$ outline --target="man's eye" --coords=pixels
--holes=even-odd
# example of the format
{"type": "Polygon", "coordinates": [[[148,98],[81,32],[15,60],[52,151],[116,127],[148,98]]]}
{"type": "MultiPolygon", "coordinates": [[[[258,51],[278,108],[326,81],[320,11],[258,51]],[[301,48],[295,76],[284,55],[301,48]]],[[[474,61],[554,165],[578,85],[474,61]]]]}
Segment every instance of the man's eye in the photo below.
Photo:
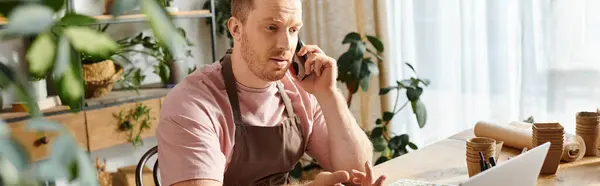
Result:
{"type": "Polygon", "coordinates": [[[266,28],[269,30],[276,30],[277,29],[276,26],[272,25],[271,25],[266,28]]]}
{"type": "Polygon", "coordinates": [[[290,32],[294,33],[298,31],[297,29],[290,29],[290,32]]]}

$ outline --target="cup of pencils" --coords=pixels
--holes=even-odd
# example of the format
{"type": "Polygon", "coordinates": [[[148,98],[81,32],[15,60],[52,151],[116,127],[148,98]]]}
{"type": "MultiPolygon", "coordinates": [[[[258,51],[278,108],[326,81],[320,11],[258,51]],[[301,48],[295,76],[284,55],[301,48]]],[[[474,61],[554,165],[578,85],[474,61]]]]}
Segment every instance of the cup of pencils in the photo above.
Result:
{"type": "Polygon", "coordinates": [[[495,139],[484,137],[475,137],[468,140],[466,144],[466,159],[469,176],[469,178],[485,170],[490,168],[495,165],[497,157],[496,149],[497,149],[496,145],[497,143],[495,139]]]}

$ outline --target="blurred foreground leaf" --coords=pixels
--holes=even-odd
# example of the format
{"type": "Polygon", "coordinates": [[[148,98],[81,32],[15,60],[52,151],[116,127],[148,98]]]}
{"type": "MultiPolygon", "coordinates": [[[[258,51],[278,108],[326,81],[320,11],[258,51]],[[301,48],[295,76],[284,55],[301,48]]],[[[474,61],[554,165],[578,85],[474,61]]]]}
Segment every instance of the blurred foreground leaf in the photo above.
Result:
{"type": "Polygon", "coordinates": [[[47,74],[52,67],[54,63],[54,59],[56,51],[56,44],[52,37],[51,33],[47,32],[38,36],[32,44],[26,55],[30,74],[34,78],[38,79],[45,78],[47,74]]]}
{"type": "Polygon", "coordinates": [[[184,47],[187,43],[186,40],[172,22],[171,18],[163,8],[159,6],[155,0],[142,0],[141,5],[141,9],[143,13],[147,15],[147,20],[151,26],[154,35],[162,46],[166,45],[175,59],[180,59],[185,56],[184,47]]]}
{"type": "Polygon", "coordinates": [[[70,45],[65,37],[60,37],[58,44],[57,53],[56,57],[54,70],[52,75],[53,77],[53,85],[57,88],[59,96],[62,102],[69,106],[74,111],[79,111],[82,107],[84,90],[83,89],[83,81],[76,70],[76,64],[79,63],[73,56],[70,45]]]}
{"type": "Polygon", "coordinates": [[[10,14],[8,18],[8,27],[0,32],[0,38],[17,34],[22,35],[30,35],[39,33],[44,31],[48,29],[52,26],[54,22],[53,18],[54,11],[48,7],[38,4],[32,3],[16,7],[10,14]]]}
{"type": "Polygon", "coordinates": [[[73,26],[65,29],[64,32],[65,35],[69,40],[74,48],[78,51],[96,57],[102,57],[106,59],[110,58],[113,54],[119,50],[119,45],[107,35],[93,29],[85,27],[77,27],[73,26]]]}

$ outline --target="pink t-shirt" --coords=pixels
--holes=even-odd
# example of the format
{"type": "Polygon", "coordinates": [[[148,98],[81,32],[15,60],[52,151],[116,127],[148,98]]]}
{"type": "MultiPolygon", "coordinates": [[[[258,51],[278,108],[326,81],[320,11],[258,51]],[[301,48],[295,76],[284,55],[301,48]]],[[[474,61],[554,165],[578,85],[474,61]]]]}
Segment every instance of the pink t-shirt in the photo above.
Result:
{"type": "MultiPolygon", "coordinates": [[[[158,160],[162,185],[170,185],[182,181],[193,179],[211,179],[223,182],[224,173],[231,158],[235,139],[233,116],[222,76],[220,63],[214,63],[192,73],[170,91],[163,102],[156,134],[158,145],[158,160]]],[[[305,134],[308,138],[307,154],[314,158],[322,164],[329,164],[328,137],[324,117],[314,96],[303,90],[288,73],[281,81],[292,102],[296,114],[300,117],[305,134]]],[[[274,83],[270,87],[258,89],[247,87],[237,82],[240,107],[244,123],[255,126],[273,126],[279,124],[285,111],[283,101],[279,94],[277,87],[274,83]]]]}

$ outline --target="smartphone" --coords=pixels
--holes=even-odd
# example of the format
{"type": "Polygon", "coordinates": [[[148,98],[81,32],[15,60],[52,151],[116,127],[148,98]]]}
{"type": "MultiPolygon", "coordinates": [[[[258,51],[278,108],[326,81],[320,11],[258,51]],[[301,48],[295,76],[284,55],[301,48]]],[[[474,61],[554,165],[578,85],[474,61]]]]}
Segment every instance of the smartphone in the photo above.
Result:
{"type": "Polygon", "coordinates": [[[295,74],[299,80],[304,80],[308,75],[309,74],[305,74],[305,63],[307,59],[307,54],[306,54],[302,56],[298,56],[297,53],[298,53],[300,49],[304,47],[304,44],[302,40],[300,39],[299,38],[297,44],[296,49],[294,55],[294,59],[292,64],[293,68],[295,74]]]}

